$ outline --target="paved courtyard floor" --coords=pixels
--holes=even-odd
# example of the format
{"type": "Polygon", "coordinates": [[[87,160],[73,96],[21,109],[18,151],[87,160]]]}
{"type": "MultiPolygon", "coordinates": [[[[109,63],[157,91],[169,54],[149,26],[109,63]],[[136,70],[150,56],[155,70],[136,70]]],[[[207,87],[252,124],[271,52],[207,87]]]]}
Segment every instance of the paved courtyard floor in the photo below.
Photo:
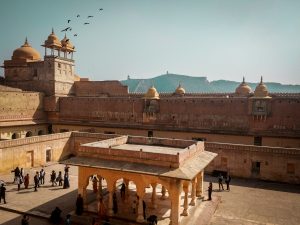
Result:
{"type": "MultiPolygon", "coordinates": [[[[212,180],[214,189],[213,196],[213,201],[205,201],[197,200],[199,207],[193,209],[194,216],[188,222],[184,220],[182,221],[184,225],[200,225],[204,224],[219,225],[229,224],[236,225],[253,225],[262,224],[269,225],[273,224],[284,225],[296,225],[300,224],[300,190],[299,185],[294,185],[233,178],[230,191],[219,191],[216,183],[217,178],[206,175],[205,180],[204,189],[207,190],[208,182],[212,180]]],[[[7,204],[0,203],[0,224],[9,225],[20,224],[21,218],[21,213],[26,212],[30,214],[30,225],[46,225],[50,224],[47,219],[53,209],[58,205],[62,210],[63,218],[69,213],[74,211],[77,194],[77,167],[70,167],[70,187],[68,190],[58,186],[52,187],[49,181],[51,171],[63,171],[64,165],[53,164],[45,167],[46,175],[45,185],[41,186],[36,193],[34,192],[33,185],[33,177],[35,172],[41,168],[33,168],[24,172],[30,174],[30,189],[25,190],[23,185],[20,191],[17,191],[17,186],[11,183],[13,179],[13,174],[8,174],[0,175],[0,180],[4,180],[7,184],[7,204]]],[[[168,211],[163,207],[158,207],[161,213],[159,225],[164,225],[168,223],[168,211]]],[[[135,222],[125,221],[114,219],[110,221],[112,225],[135,225],[135,222]]],[[[93,201],[94,195],[90,184],[88,194],[91,208],[93,208],[93,201]]],[[[150,195],[146,195],[145,199],[149,206],[147,214],[157,214],[157,211],[151,211],[150,202],[150,195]]],[[[130,213],[130,206],[125,204],[120,204],[120,212],[124,207],[128,210],[127,214],[130,213]]],[[[164,200],[161,204],[169,205],[168,200],[164,200]]]]}

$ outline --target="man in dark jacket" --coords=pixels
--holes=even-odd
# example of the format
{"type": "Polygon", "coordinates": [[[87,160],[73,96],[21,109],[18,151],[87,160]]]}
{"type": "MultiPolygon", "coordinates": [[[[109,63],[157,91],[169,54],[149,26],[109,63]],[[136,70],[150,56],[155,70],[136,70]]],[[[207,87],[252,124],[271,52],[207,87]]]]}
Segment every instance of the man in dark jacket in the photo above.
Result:
{"type": "Polygon", "coordinates": [[[5,188],[3,183],[2,182],[0,189],[0,202],[1,204],[1,199],[5,200],[4,201],[4,204],[6,204],[6,200],[5,196],[6,188],[5,188]]]}
{"type": "Polygon", "coordinates": [[[37,191],[37,187],[39,186],[39,172],[36,172],[36,175],[34,177],[34,181],[35,187],[34,185],[35,190],[33,191],[37,191]]]}

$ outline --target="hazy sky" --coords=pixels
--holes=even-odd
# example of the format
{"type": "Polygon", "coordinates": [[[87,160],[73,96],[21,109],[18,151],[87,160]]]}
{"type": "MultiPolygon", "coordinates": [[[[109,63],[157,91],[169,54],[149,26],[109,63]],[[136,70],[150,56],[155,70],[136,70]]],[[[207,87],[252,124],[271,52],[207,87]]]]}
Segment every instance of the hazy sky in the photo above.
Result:
{"type": "MultiPolygon", "coordinates": [[[[293,84],[300,84],[300,0],[177,0],[80,0],[0,0],[0,61],[11,58],[14,49],[22,45],[26,36],[32,46],[38,50],[43,57],[44,51],[41,45],[50,33],[52,26],[61,40],[65,34],[61,30],[68,26],[67,19],[71,19],[70,26],[74,29],[66,34],[75,46],[76,73],[82,77],[88,77],[93,80],[110,80],[114,79],[123,80],[129,75],[133,78],[147,78],[162,74],[166,72],[196,76],[205,76],[210,80],[224,79],[240,81],[244,75],[249,82],[258,82],[262,74],[266,82],[277,82],[293,84]],[[87,19],[87,15],[93,15],[93,18],[87,19]],[[82,24],[90,21],[89,25],[82,24]],[[79,19],[75,16],[80,13],[79,19]],[[73,38],[74,33],[79,35],[73,38]]],[[[1,68],[0,75],[4,73],[1,68]]]]}

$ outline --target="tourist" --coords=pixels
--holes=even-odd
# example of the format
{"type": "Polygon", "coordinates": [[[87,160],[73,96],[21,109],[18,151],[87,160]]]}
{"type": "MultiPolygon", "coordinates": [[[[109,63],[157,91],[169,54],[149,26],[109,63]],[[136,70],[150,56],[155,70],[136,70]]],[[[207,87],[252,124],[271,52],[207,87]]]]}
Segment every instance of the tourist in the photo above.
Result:
{"type": "Polygon", "coordinates": [[[37,187],[39,187],[39,172],[36,172],[36,175],[34,177],[34,186],[35,184],[34,189],[35,187],[34,191],[37,191],[37,187]]]}
{"type": "Polygon", "coordinates": [[[53,187],[55,183],[56,186],[57,185],[56,180],[56,172],[53,170],[50,176],[50,181],[52,184],[53,187]]]}
{"type": "Polygon", "coordinates": [[[227,190],[230,191],[230,185],[229,187],[231,180],[231,176],[228,174],[226,177],[225,182],[227,186],[227,190]]]}
{"type": "Polygon", "coordinates": [[[45,176],[45,172],[43,168],[42,168],[40,172],[40,184],[44,184],[45,176]]]}
{"type": "Polygon", "coordinates": [[[4,201],[4,204],[6,204],[6,200],[5,195],[6,197],[5,191],[6,193],[6,188],[4,187],[4,183],[2,183],[0,189],[0,202],[1,204],[1,199],[5,200],[4,201]]]}
{"type": "Polygon", "coordinates": [[[29,218],[27,214],[24,214],[22,220],[21,221],[21,225],[29,225],[29,218]]]}
{"type": "Polygon", "coordinates": [[[61,186],[62,186],[62,180],[63,182],[62,173],[60,170],[59,173],[56,179],[56,182],[58,182],[58,185],[61,186]]]}
{"type": "Polygon", "coordinates": [[[20,170],[20,176],[23,180],[24,176],[24,171],[22,167],[20,170]]]}
{"type": "Polygon", "coordinates": [[[64,183],[63,188],[65,189],[70,187],[69,178],[68,173],[65,173],[64,176],[64,183]]]}
{"type": "Polygon", "coordinates": [[[208,200],[212,200],[212,196],[211,198],[212,194],[212,189],[213,191],[212,186],[212,182],[209,182],[208,193],[208,200]]]}
{"type": "Polygon", "coordinates": [[[126,199],[125,198],[125,193],[126,187],[124,183],[122,183],[120,191],[122,200],[126,199]]]}
{"type": "Polygon", "coordinates": [[[18,189],[19,192],[20,188],[20,187],[22,183],[23,183],[22,178],[21,176],[17,177],[16,176],[16,181],[18,189]]]}
{"type": "Polygon", "coordinates": [[[116,193],[114,191],[113,198],[113,210],[114,214],[117,214],[118,210],[117,199],[116,193]]]}
{"type": "Polygon", "coordinates": [[[224,190],[223,183],[223,177],[221,173],[220,173],[218,177],[219,190],[221,190],[221,186],[223,191],[224,190]]]}
{"type": "Polygon", "coordinates": [[[15,182],[17,177],[20,177],[20,171],[19,167],[16,167],[15,170],[10,171],[13,172],[14,172],[14,182],[15,182]]]}
{"type": "Polygon", "coordinates": [[[71,215],[69,214],[67,214],[66,217],[65,225],[71,225],[71,215]]]}
{"type": "Polygon", "coordinates": [[[84,203],[83,198],[82,199],[81,194],[78,194],[78,196],[76,202],[76,214],[78,215],[82,215],[83,211],[83,207],[84,203]]]}
{"type": "Polygon", "coordinates": [[[62,210],[58,207],[56,207],[52,212],[50,217],[50,221],[55,224],[59,224],[61,220],[61,214],[62,210]]]}
{"type": "Polygon", "coordinates": [[[70,168],[66,163],[64,170],[65,174],[69,175],[67,174],[69,174],[69,168],[70,168]]]}
{"type": "Polygon", "coordinates": [[[27,175],[24,177],[24,183],[25,189],[28,189],[29,181],[29,174],[25,174],[27,175]]]}

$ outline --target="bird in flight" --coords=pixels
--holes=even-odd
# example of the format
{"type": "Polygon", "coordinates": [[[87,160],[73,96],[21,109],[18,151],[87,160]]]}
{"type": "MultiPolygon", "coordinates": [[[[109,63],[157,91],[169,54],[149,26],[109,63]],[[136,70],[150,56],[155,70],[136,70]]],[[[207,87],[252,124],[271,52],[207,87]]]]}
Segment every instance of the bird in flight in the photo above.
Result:
{"type": "Polygon", "coordinates": [[[79,15],[78,13],[77,18],[81,16],[79,15]]]}
{"type": "Polygon", "coordinates": [[[99,11],[102,11],[103,9],[104,8],[100,8],[99,11]]]}
{"type": "Polygon", "coordinates": [[[94,16],[89,16],[86,18],[92,18],[94,16]]]}
{"type": "Polygon", "coordinates": [[[69,30],[67,29],[71,29],[71,27],[68,27],[64,29],[60,32],[64,32],[69,30]]]}
{"type": "Polygon", "coordinates": [[[74,34],[74,36],[79,36],[76,34],[74,34]]]}
{"type": "Polygon", "coordinates": [[[69,19],[67,20],[68,24],[71,20],[69,19]]]}
{"type": "Polygon", "coordinates": [[[90,24],[86,22],[85,21],[84,25],[90,24]]]}

